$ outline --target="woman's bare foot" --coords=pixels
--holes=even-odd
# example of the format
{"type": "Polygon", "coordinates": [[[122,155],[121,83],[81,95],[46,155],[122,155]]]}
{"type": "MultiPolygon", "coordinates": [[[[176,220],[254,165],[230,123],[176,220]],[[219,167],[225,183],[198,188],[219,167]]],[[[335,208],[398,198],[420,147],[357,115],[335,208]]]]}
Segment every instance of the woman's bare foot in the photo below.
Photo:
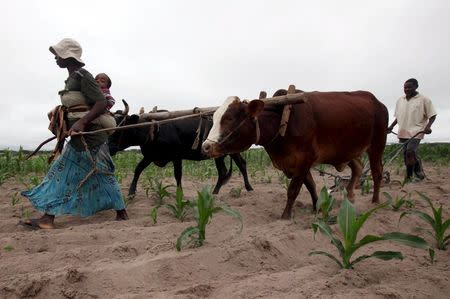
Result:
{"type": "Polygon", "coordinates": [[[19,223],[28,228],[33,229],[54,229],[54,220],[55,216],[53,215],[44,214],[41,218],[37,219],[29,219],[19,223]]]}
{"type": "Polygon", "coordinates": [[[117,221],[128,220],[129,218],[125,209],[121,210],[117,210],[116,213],[116,219],[117,221]]]}

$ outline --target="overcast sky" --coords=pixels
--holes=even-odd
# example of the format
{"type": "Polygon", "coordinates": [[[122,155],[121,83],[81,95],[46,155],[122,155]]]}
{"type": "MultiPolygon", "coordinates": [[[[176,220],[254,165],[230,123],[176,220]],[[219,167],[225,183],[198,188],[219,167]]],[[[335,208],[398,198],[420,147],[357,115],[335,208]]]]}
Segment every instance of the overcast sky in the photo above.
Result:
{"type": "MultiPolygon", "coordinates": [[[[415,1],[411,0],[345,1],[243,1],[169,1],[59,1],[2,1],[0,8],[0,61],[2,68],[0,75],[1,89],[0,148],[16,148],[20,145],[27,149],[32,149],[45,139],[52,136],[48,129],[47,111],[60,103],[56,91],[63,89],[67,71],[58,67],[48,48],[65,37],[75,38],[81,45],[86,68],[94,75],[105,71],[112,79],[111,93],[118,100],[125,98],[134,113],[143,105],[147,110],[156,105],[161,109],[176,110],[220,105],[229,95],[236,95],[243,99],[256,98],[261,90],[266,90],[270,96],[278,88],[287,88],[290,83],[303,90],[335,91],[369,90],[389,108],[391,123],[396,100],[403,94],[403,82],[412,76],[419,80],[419,91],[432,99],[438,114],[432,134],[426,137],[426,141],[450,141],[450,101],[448,97],[450,76],[450,1],[444,0],[415,1]]],[[[119,100],[112,110],[123,109],[119,100]]],[[[395,140],[391,134],[389,141],[395,140]]]]}

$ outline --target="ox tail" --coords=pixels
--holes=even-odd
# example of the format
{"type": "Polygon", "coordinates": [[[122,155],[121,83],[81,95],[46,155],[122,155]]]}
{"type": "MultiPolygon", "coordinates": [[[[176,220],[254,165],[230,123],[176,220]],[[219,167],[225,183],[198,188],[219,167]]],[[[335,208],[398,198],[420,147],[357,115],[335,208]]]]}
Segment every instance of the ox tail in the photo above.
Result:
{"type": "Polygon", "coordinates": [[[233,158],[232,160],[231,156],[229,156],[230,160],[230,166],[228,171],[225,177],[224,176],[224,180],[223,184],[226,184],[229,180],[231,178],[232,172],[233,158]]]}
{"type": "Polygon", "coordinates": [[[381,102],[382,109],[382,113],[384,116],[384,121],[386,128],[389,126],[389,113],[387,107],[382,103],[381,102]]]}
{"type": "Polygon", "coordinates": [[[378,115],[378,113],[382,114],[381,118],[380,119],[382,118],[383,123],[384,122],[386,129],[389,124],[389,113],[387,107],[372,94],[373,99],[377,102],[380,107],[379,110],[377,109],[378,115]]]}

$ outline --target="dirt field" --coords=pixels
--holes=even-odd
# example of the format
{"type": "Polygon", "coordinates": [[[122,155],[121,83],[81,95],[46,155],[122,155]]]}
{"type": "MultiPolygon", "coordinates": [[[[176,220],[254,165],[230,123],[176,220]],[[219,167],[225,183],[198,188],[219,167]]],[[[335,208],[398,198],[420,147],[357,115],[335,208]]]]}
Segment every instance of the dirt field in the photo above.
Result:
{"type": "MultiPolygon", "coordinates": [[[[295,206],[295,215],[291,221],[279,220],[286,198],[286,192],[274,173],[271,182],[251,179],[255,192],[242,191],[240,198],[230,196],[231,187],[243,187],[242,178],[235,173],[230,183],[222,188],[217,200],[225,202],[242,214],[244,225],[243,233],[237,234],[238,223],[227,215],[216,214],[207,228],[206,243],[202,248],[175,250],[175,242],[181,231],[193,224],[191,215],[184,223],[180,223],[165,209],[160,210],[157,224],[153,224],[148,212],[155,203],[146,197],[144,190],[140,188],[136,197],[128,206],[130,221],[114,222],[114,211],[106,211],[87,219],[67,216],[56,218],[57,229],[48,231],[30,231],[16,224],[31,206],[23,198],[14,206],[10,205],[12,195],[23,188],[20,184],[10,180],[0,187],[0,298],[32,297],[43,298],[296,298],[450,298],[450,250],[437,252],[437,264],[430,264],[427,252],[387,242],[375,243],[358,254],[381,250],[401,250],[406,258],[402,261],[385,261],[369,259],[357,264],[354,270],[339,270],[336,264],[326,257],[307,255],[310,251],[320,249],[337,253],[327,239],[319,234],[314,238],[310,225],[314,217],[309,196],[303,187],[295,206]]],[[[445,217],[450,218],[450,190],[449,181],[450,167],[426,165],[428,179],[406,186],[406,191],[420,190],[444,206],[445,217]]],[[[385,209],[376,213],[362,229],[361,234],[380,234],[392,231],[414,232],[415,227],[424,226],[424,222],[412,215],[397,226],[400,213],[385,209]]],[[[185,195],[190,199],[206,184],[213,184],[213,180],[206,182],[198,182],[184,178],[185,195]]],[[[370,203],[371,194],[363,196],[357,189],[356,207],[359,212],[374,206],[370,203]]],[[[399,184],[381,188],[395,195],[400,189],[399,184]]],[[[315,173],[318,191],[325,181],[315,173]]],[[[415,194],[416,206],[420,208],[426,207],[415,194]]],[[[391,174],[395,180],[401,178],[392,168],[391,174]]],[[[124,193],[128,185],[129,177],[123,183],[124,193]]],[[[335,194],[340,205],[340,194],[335,194]]],[[[39,214],[32,212],[29,216],[34,217],[39,214]]]]}

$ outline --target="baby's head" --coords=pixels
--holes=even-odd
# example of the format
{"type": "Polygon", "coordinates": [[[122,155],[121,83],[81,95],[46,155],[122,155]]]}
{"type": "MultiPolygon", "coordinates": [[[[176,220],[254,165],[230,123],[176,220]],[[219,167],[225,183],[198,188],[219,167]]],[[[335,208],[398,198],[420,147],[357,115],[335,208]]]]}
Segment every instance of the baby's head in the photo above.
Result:
{"type": "Polygon", "coordinates": [[[112,82],[108,75],[107,75],[104,73],[98,73],[100,74],[96,75],[95,80],[100,87],[103,88],[110,88],[112,84],[112,82]]]}

